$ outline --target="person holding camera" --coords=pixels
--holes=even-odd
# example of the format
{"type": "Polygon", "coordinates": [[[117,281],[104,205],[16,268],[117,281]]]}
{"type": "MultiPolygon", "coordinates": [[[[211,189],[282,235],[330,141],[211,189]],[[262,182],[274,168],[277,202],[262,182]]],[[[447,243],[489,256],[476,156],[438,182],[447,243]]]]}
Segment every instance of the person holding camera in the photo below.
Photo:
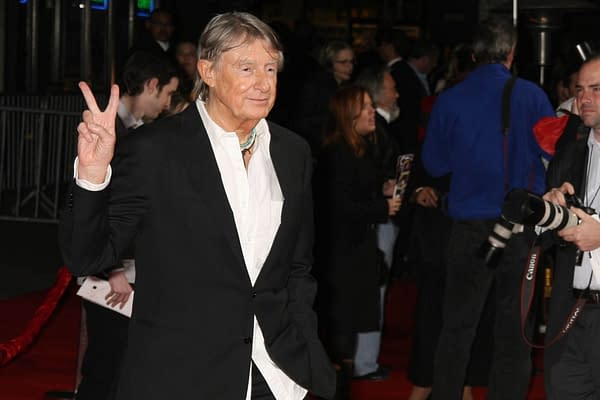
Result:
{"type": "MultiPolygon", "coordinates": [[[[600,221],[580,208],[570,207],[579,219],[579,224],[556,232],[559,240],[555,248],[553,287],[549,307],[546,341],[550,341],[570,326],[563,338],[545,350],[544,359],[544,379],[547,398],[551,400],[599,398],[600,390],[600,348],[596,345],[600,334],[600,274],[595,274],[592,265],[593,250],[600,248],[600,221]],[[585,303],[573,322],[573,310],[578,299],[583,299],[585,303]]],[[[584,124],[591,129],[588,136],[577,141],[571,141],[558,150],[549,166],[547,180],[549,191],[544,195],[544,199],[563,206],[567,206],[567,197],[577,195],[585,207],[600,211],[600,92],[598,88],[600,81],[600,56],[596,55],[584,62],[579,72],[576,88],[576,104],[584,124]]]]}
{"type": "Polygon", "coordinates": [[[490,234],[500,214],[505,194],[515,188],[526,188],[538,194],[543,194],[545,170],[541,159],[545,154],[534,138],[533,127],[540,118],[554,115],[554,110],[543,90],[533,83],[522,79],[513,80],[510,71],[515,53],[517,31],[508,19],[489,18],[478,27],[472,43],[474,59],[477,65],[462,82],[440,94],[430,115],[422,155],[423,163],[428,173],[435,177],[452,173],[448,198],[448,214],[453,221],[448,246],[442,318],[443,323],[435,355],[432,394],[434,400],[461,398],[474,337],[486,301],[494,284],[496,292],[492,299],[496,317],[493,336],[494,351],[489,379],[488,398],[518,400],[526,399],[531,373],[530,350],[521,337],[519,315],[519,291],[521,274],[534,234],[532,227],[512,236],[496,268],[488,268],[478,251],[490,234]],[[512,90],[506,83],[514,83],[512,90]],[[506,92],[511,94],[503,101],[506,92]]]}

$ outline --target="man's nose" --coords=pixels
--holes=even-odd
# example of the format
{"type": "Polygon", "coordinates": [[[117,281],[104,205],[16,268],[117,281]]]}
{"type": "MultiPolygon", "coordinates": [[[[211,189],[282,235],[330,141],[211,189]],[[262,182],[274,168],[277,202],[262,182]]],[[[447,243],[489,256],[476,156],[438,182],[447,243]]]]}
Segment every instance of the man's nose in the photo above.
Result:
{"type": "Polygon", "coordinates": [[[256,76],[255,87],[262,91],[268,91],[270,88],[271,83],[266,73],[261,71],[257,71],[256,76]]]}

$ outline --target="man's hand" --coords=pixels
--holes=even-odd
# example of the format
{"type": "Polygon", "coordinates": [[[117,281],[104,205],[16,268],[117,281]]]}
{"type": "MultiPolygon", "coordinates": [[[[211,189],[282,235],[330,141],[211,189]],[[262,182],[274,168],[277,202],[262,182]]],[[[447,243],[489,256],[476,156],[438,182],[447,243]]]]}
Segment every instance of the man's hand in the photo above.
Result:
{"type": "Polygon", "coordinates": [[[78,165],[78,178],[97,184],[104,182],[107,170],[114,154],[116,140],[115,123],[119,101],[119,91],[118,86],[114,85],[111,88],[111,93],[108,105],[104,111],[100,111],[95,98],[89,86],[84,82],[80,82],[79,86],[86,102],[88,109],[83,112],[83,121],[79,124],[77,129],[79,134],[77,148],[79,164],[78,165]]]}
{"type": "Polygon", "coordinates": [[[581,222],[576,226],[564,229],[558,232],[558,235],[565,240],[573,243],[582,251],[590,251],[600,247],[600,222],[582,210],[575,207],[571,207],[570,210],[578,216],[581,222]]]}
{"type": "Polygon", "coordinates": [[[392,197],[394,193],[396,184],[396,180],[394,179],[389,179],[383,182],[383,195],[386,197],[392,197]]]}
{"type": "Polygon", "coordinates": [[[107,304],[114,308],[115,307],[120,304],[121,310],[125,305],[131,294],[133,290],[126,277],[123,271],[116,271],[111,273],[108,280],[111,287],[111,291],[106,296],[107,304]]]}
{"type": "Polygon", "coordinates": [[[388,205],[388,215],[390,216],[394,216],[399,210],[401,206],[402,202],[402,198],[398,197],[396,198],[389,198],[387,199],[388,205]]]}
{"type": "Polygon", "coordinates": [[[431,187],[422,187],[416,194],[415,200],[417,204],[421,205],[421,206],[429,208],[433,208],[437,207],[438,203],[438,196],[435,190],[431,187]]]}
{"type": "Polygon", "coordinates": [[[543,199],[552,202],[552,203],[567,207],[566,202],[565,194],[574,195],[575,191],[573,186],[570,182],[565,182],[558,188],[554,188],[545,194],[544,193],[543,199]]]}

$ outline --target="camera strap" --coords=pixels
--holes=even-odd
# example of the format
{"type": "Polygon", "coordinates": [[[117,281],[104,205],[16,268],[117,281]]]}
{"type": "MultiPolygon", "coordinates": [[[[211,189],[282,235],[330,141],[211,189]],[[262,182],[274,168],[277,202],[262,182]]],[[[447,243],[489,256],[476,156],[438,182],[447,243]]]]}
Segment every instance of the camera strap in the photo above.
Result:
{"type": "Polygon", "coordinates": [[[544,344],[536,344],[526,336],[526,329],[528,318],[533,301],[535,291],[537,270],[542,253],[542,248],[538,238],[530,250],[527,260],[526,267],[523,274],[521,286],[521,302],[520,306],[521,322],[521,332],[524,340],[531,348],[543,349],[551,346],[563,337],[573,325],[580,313],[586,303],[586,299],[581,296],[578,298],[564,324],[556,336],[549,340],[544,344]]]}

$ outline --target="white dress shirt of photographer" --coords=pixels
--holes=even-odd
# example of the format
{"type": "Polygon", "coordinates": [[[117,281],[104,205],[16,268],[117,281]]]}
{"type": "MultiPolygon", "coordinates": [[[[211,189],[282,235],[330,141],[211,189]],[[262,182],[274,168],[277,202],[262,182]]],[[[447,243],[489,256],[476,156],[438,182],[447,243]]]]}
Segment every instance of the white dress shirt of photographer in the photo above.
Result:
{"type": "MultiPolygon", "coordinates": [[[[578,225],[561,230],[557,233],[561,238],[576,245],[584,254],[581,260],[581,265],[576,266],[574,271],[573,284],[574,289],[583,290],[587,288],[600,291],[600,221],[598,215],[600,208],[600,144],[598,140],[600,136],[600,129],[597,135],[594,128],[590,133],[587,142],[589,151],[585,195],[581,202],[587,206],[597,211],[591,216],[583,210],[573,207],[570,210],[577,215],[580,221],[578,225]]],[[[565,181],[559,188],[554,188],[544,195],[544,199],[561,205],[566,206],[565,195],[575,195],[575,190],[572,184],[565,181]]]]}

